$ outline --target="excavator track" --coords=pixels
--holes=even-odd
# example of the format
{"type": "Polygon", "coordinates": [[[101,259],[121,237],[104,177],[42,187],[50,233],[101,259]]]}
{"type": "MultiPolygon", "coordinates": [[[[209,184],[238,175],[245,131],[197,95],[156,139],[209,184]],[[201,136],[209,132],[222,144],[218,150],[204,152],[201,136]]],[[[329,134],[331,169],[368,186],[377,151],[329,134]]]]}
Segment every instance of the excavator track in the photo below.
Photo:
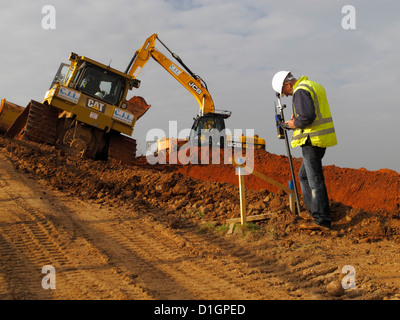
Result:
{"type": "Polygon", "coordinates": [[[108,159],[130,165],[134,165],[136,162],[136,155],[137,145],[136,140],[126,136],[124,136],[118,133],[113,133],[110,137],[109,148],[108,159]]]}
{"type": "Polygon", "coordinates": [[[56,131],[57,127],[58,111],[53,107],[31,100],[30,102],[23,112],[8,131],[6,136],[22,140],[27,140],[54,145],[56,140],[56,131]]]}

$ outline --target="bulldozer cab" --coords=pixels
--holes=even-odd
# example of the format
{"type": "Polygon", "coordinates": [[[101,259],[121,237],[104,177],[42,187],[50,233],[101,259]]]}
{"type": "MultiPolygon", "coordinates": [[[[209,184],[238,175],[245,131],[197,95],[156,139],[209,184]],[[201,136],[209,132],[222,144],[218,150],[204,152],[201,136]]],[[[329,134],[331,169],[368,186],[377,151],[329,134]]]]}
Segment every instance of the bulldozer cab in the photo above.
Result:
{"type": "Polygon", "coordinates": [[[104,101],[105,102],[114,105],[118,105],[121,99],[124,92],[125,83],[125,79],[117,75],[107,71],[108,70],[103,70],[94,66],[87,65],[81,73],[78,79],[77,84],[77,89],[85,94],[104,101]]]}
{"type": "MultiPolygon", "coordinates": [[[[129,76],[119,71],[83,56],[79,56],[75,53],[71,53],[70,58],[71,64],[61,63],[51,84],[49,91],[57,86],[63,86],[69,90],[73,89],[81,93],[94,99],[99,100],[109,105],[115,106],[124,109],[127,107],[126,98],[128,91],[134,88],[138,88],[140,84],[139,80],[133,79],[129,76]]],[[[78,101],[71,101],[75,103],[78,101]]],[[[62,106],[60,109],[64,109],[62,106]]]]}
{"type": "Polygon", "coordinates": [[[49,88],[49,89],[53,88],[56,83],[65,84],[65,83],[69,76],[69,73],[70,65],[69,65],[65,63],[61,63],[55,76],[49,88]]]}

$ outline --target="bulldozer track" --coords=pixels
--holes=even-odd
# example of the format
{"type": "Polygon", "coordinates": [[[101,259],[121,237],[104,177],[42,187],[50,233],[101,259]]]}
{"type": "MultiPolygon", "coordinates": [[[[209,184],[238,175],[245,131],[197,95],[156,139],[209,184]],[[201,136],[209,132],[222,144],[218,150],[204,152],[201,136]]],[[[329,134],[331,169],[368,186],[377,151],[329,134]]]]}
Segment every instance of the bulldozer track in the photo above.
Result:
{"type": "Polygon", "coordinates": [[[27,120],[25,131],[23,138],[29,140],[41,143],[46,143],[52,145],[56,142],[56,135],[58,112],[54,107],[48,106],[32,100],[29,105],[29,114],[27,120]]]}
{"type": "Polygon", "coordinates": [[[118,133],[113,133],[110,137],[108,158],[115,161],[124,163],[130,165],[136,164],[136,153],[137,147],[136,140],[118,133]]]}

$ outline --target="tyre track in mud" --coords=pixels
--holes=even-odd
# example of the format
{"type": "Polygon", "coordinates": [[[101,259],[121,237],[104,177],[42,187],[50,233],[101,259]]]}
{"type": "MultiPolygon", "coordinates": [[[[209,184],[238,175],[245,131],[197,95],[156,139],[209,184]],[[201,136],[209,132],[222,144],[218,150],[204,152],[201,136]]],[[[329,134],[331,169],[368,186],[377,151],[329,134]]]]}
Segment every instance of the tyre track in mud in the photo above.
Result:
{"type": "MultiPolygon", "coordinates": [[[[91,216],[91,223],[96,232],[86,233],[110,263],[116,266],[121,273],[135,279],[135,283],[155,299],[209,299],[213,300],[224,299],[288,299],[296,297],[315,298],[324,291],[324,287],[312,280],[298,285],[299,276],[304,278],[304,271],[313,266],[317,266],[321,263],[312,258],[292,272],[288,272],[286,264],[273,259],[266,259],[265,252],[267,248],[263,248],[258,252],[253,251],[254,247],[241,244],[232,239],[227,239],[211,232],[204,234],[199,233],[199,227],[188,221],[177,230],[164,224],[163,213],[156,208],[142,206],[140,214],[133,214],[131,210],[122,208],[101,210],[91,216]],[[309,290],[312,285],[318,290],[309,290]]],[[[317,272],[322,276],[334,272],[325,268],[317,272]]],[[[92,205],[81,201],[81,206],[89,209],[92,205]]]]}
{"type": "Polygon", "coordinates": [[[10,165],[1,157],[0,181],[1,193],[0,201],[2,205],[0,223],[1,232],[0,247],[1,264],[0,269],[0,294],[2,299],[126,299],[130,298],[141,299],[149,298],[141,289],[134,286],[128,289],[120,290],[119,286],[109,287],[108,282],[122,283],[131,280],[118,274],[118,270],[106,264],[103,256],[85,239],[76,234],[73,223],[67,215],[74,214],[59,203],[54,206],[54,198],[50,197],[50,201],[43,191],[31,181],[15,173],[10,165]],[[44,276],[41,271],[44,265],[52,265],[56,272],[56,290],[44,290],[41,283],[44,276]],[[91,256],[86,260],[88,252],[91,256]]]}
{"type": "Polygon", "coordinates": [[[1,236],[0,241],[0,254],[2,263],[0,270],[0,297],[4,299],[210,299],[283,299],[292,297],[284,279],[289,275],[277,273],[274,268],[275,262],[230,239],[211,233],[201,234],[198,226],[189,222],[176,230],[165,224],[164,215],[159,209],[142,206],[138,208],[114,208],[80,200],[59,192],[46,190],[37,183],[15,172],[4,155],[0,155],[1,214],[0,219],[1,236]],[[40,284],[45,275],[40,272],[44,265],[53,265],[56,271],[56,290],[44,290],[40,284]]]}
{"type": "Polygon", "coordinates": [[[285,265],[278,262],[276,257],[264,254],[269,249],[264,247],[258,252],[252,247],[210,232],[204,234],[199,232],[199,226],[185,220],[180,228],[171,228],[165,220],[165,215],[159,208],[143,205],[134,209],[126,207],[115,208],[81,200],[56,191],[50,191],[14,171],[4,155],[0,154],[1,213],[0,218],[1,237],[0,242],[0,255],[3,262],[0,269],[0,297],[4,299],[175,299],[232,299],[289,299],[295,297],[316,297],[306,288],[311,286],[307,281],[301,286],[294,286],[295,279],[301,276],[303,271],[318,262],[299,263],[295,272],[288,273],[285,265]],[[41,286],[42,275],[41,268],[46,265],[53,265],[56,271],[56,290],[44,290],[41,286]]]}
{"type": "MultiPolygon", "coordinates": [[[[360,288],[339,298],[379,298],[386,295],[397,297],[398,277],[393,276],[397,270],[398,261],[397,246],[389,242],[374,250],[373,244],[361,243],[355,246],[351,238],[341,237],[332,238],[298,233],[278,239],[271,228],[261,238],[238,235],[227,236],[202,228],[201,221],[195,221],[188,216],[170,210],[166,213],[165,199],[156,199],[151,196],[141,197],[139,202],[115,196],[104,199],[69,196],[67,189],[62,192],[50,188],[47,179],[54,179],[48,175],[41,177],[40,172],[34,175],[36,182],[17,172],[10,163],[12,154],[2,149],[0,155],[0,299],[118,299],[160,299],[212,299],[329,299],[333,297],[326,293],[326,286],[329,282],[340,278],[341,267],[350,263],[357,267],[357,284],[360,288]],[[40,272],[44,265],[53,265],[56,271],[56,290],[45,290],[40,286],[44,275],[40,272]],[[390,253],[390,259],[379,251],[383,249],[390,253]],[[377,274],[382,278],[378,284],[374,282],[377,274]]],[[[85,179],[84,172],[74,179],[85,179]]],[[[82,194],[87,189],[80,187],[82,194]]]]}
{"type": "MultiPolygon", "coordinates": [[[[249,266],[240,259],[229,254],[220,256],[221,248],[228,244],[217,236],[209,238],[192,236],[192,232],[197,233],[196,228],[189,228],[181,233],[167,227],[152,217],[152,212],[143,207],[140,214],[134,213],[129,209],[119,208],[115,210],[108,208],[93,210],[93,204],[89,204],[83,201],[78,201],[83,212],[91,212],[90,216],[85,216],[84,220],[74,214],[73,221],[76,236],[83,237],[92,243],[102,255],[104,260],[120,274],[132,280],[132,284],[140,288],[147,293],[149,298],[161,300],[166,299],[264,299],[273,298],[265,288],[265,282],[250,282],[245,277],[249,272],[249,266]],[[211,253],[216,251],[217,255],[211,253]]],[[[285,293],[281,291],[280,296],[285,298],[285,293]]],[[[122,288],[127,284],[118,283],[122,288]]]]}
{"type": "MultiPolygon", "coordinates": [[[[2,299],[256,299],[261,298],[260,293],[243,284],[243,272],[237,262],[207,257],[209,249],[205,250],[195,237],[186,236],[186,238],[143,213],[138,214],[128,210],[104,208],[54,192],[45,191],[36,183],[15,172],[2,154],[0,160],[1,213],[0,218],[1,237],[0,242],[0,254],[2,263],[0,269],[0,294],[2,299]],[[56,271],[56,290],[46,290],[42,288],[41,281],[45,275],[40,272],[44,265],[53,265],[56,271]]],[[[219,242],[212,250],[218,250],[219,242]]],[[[213,239],[207,242],[212,245],[213,239]]]]}
{"type": "MultiPolygon", "coordinates": [[[[203,272],[208,272],[231,283],[235,287],[240,288],[252,296],[252,299],[260,299],[264,300],[275,299],[314,299],[327,298],[324,283],[324,279],[337,279],[338,272],[335,264],[330,265],[322,264],[322,258],[313,254],[314,248],[309,249],[310,254],[306,261],[294,259],[293,263],[282,257],[285,250],[277,245],[260,241],[250,238],[235,239],[218,235],[212,232],[199,233],[199,227],[187,221],[183,223],[182,229],[174,230],[159,224],[157,228],[168,234],[170,238],[175,238],[179,246],[191,253],[202,258],[203,262],[200,266],[203,272]],[[209,265],[204,261],[213,261],[209,265]],[[299,282],[299,278],[305,280],[299,282]]],[[[155,213],[154,219],[165,220],[155,213]]],[[[226,298],[229,299],[244,299],[236,296],[236,298],[226,298]]]]}

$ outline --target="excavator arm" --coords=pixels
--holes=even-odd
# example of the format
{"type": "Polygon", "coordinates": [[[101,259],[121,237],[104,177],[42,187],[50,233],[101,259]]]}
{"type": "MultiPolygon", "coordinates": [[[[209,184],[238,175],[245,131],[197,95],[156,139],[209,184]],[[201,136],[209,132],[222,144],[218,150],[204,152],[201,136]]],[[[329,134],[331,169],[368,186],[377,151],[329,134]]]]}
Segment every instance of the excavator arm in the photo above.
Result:
{"type": "Polygon", "coordinates": [[[136,79],[140,72],[151,57],[156,61],[191,93],[197,101],[200,107],[200,114],[203,115],[207,113],[214,113],[215,109],[213,101],[211,96],[207,89],[206,85],[202,79],[191,71],[176,54],[172,53],[161,41],[157,36],[157,34],[154,34],[148,38],[143,45],[135,54],[127,68],[126,73],[135,79],[136,79]],[[162,44],[180,64],[182,67],[178,66],[166,57],[165,55],[155,48],[155,43],[157,39],[162,44]]]}

